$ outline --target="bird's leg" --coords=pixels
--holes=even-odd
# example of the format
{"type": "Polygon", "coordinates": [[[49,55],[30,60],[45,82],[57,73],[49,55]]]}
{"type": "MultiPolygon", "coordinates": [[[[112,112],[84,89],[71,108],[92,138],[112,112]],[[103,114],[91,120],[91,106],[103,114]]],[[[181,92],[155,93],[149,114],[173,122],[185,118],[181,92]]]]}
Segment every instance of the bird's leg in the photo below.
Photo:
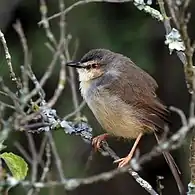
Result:
{"type": "Polygon", "coordinates": [[[128,164],[133,156],[133,155],[140,140],[143,134],[141,132],[138,137],[137,137],[131,150],[127,156],[123,158],[117,159],[119,160],[114,161],[114,163],[119,163],[118,167],[123,167],[128,164]]]}
{"type": "Polygon", "coordinates": [[[93,138],[92,141],[92,145],[94,146],[95,150],[100,149],[101,142],[105,140],[109,135],[108,133],[104,133],[104,134],[99,135],[93,138]]]}

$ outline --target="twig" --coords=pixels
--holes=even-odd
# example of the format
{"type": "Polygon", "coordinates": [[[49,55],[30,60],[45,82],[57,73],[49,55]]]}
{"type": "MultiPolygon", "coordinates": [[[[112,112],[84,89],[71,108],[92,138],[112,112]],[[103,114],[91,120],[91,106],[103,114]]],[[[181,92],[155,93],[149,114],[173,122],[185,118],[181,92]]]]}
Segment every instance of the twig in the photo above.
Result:
{"type": "MultiPolygon", "coordinates": [[[[49,169],[51,162],[51,154],[50,145],[47,143],[45,150],[46,150],[46,162],[44,167],[43,170],[41,177],[39,182],[44,182],[45,178],[46,178],[49,171],[49,169]]],[[[36,192],[37,194],[40,190],[40,188],[36,188],[36,192]]]]}
{"type": "Polygon", "coordinates": [[[22,26],[19,20],[18,19],[14,25],[13,24],[14,28],[19,36],[23,50],[24,54],[24,68],[22,72],[23,80],[23,92],[22,94],[23,96],[27,94],[29,89],[28,84],[28,75],[27,71],[28,73],[29,59],[29,55],[27,41],[25,35],[23,31],[22,26]]]}
{"type": "MultiPolygon", "coordinates": [[[[169,109],[172,111],[176,112],[180,117],[182,124],[182,126],[187,126],[188,125],[188,121],[184,113],[181,109],[171,106],[170,107],[169,109]]],[[[192,115],[189,116],[194,117],[192,115]]]]}
{"type": "Polygon", "coordinates": [[[22,109],[20,105],[20,101],[16,95],[5,85],[2,78],[0,78],[0,85],[5,93],[8,94],[8,95],[11,99],[12,100],[15,107],[15,110],[19,113],[24,116],[25,114],[22,109]]]}
{"type": "MultiPolygon", "coordinates": [[[[66,71],[65,66],[66,60],[64,55],[63,52],[62,52],[60,56],[61,69],[60,69],[58,85],[57,88],[54,93],[53,97],[49,100],[48,105],[48,107],[52,107],[56,102],[60,96],[64,88],[66,80],[66,71]]],[[[65,15],[63,14],[62,13],[60,19],[60,39],[59,43],[60,42],[67,39],[66,38],[65,35],[65,15]]],[[[59,7],[61,14],[62,12],[65,6],[63,0],[59,0],[59,7]]],[[[65,42],[64,44],[66,45],[66,40],[65,42]]],[[[49,21],[47,20],[46,20],[47,22],[49,21]]]]}
{"type": "Polygon", "coordinates": [[[42,162],[42,159],[45,149],[46,145],[48,141],[48,138],[46,134],[44,134],[43,140],[42,140],[38,155],[38,157],[40,164],[42,164],[41,160],[42,162]]]}
{"type": "MultiPolygon", "coordinates": [[[[27,133],[26,134],[29,144],[32,157],[32,164],[31,162],[32,168],[31,181],[34,182],[36,182],[37,178],[38,170],[38,159],[37,152],[35,147],[35,143],[31,134],[27,133]]],[[[34,191],[34,189],[32,188],[28,191],[28,195],[32,195],[34,191]]]]}
{"type": "Polygon", "coordinates": [[[6,93],[2,91],[0,91],[0,95],[7,96],[9,97],[10,96],[6,93]]]}
{"type": "MultiPolygon", "coordinates": [[[[31,186],[41,188],[49,187],[54,186],[59,186],[64,185],[67,190],[73,190],[78,187],[82,185],[85,185],[94,183],[100,181],[107,181],[111,179],[117,175],[129,171],[129,167],[125,167],[123,168],[117,169],[107,172],[102,173],[97,175],[86,178],[78,178],[65,180],[64,182],[59,182],[51,181],[47,183],[35,182],[37,183],[32,183],[28,181],[24,181],[20,183],[24,186],[31,186]]],[[[158,193],[152,189],[151,185],[146,182],[138,177],[136,180],[141,186],[145,188],[148,193],[152,195],[158,195],[158,193]]],[[[134,171],[133,173],[133,174],[136,179],[137,175],[134,171]]]]}
{"type": "Polygon", "coordinates": [[[0,100],[0,104],[4,106],[5,107],[15,110],[16,108],[14,106],[1,101],[0,100]]]}
{"type": "Polygon", "coordinates": [[[31,79],[35,86],[35,88],[39,89],[38,93],[42,101],[45,99],[45,93],[41,86],[40,85],[40,84],[37,79],[35,75],[32,70],[31,66],[28,67],[29,71],[28,69],[29,78],[31,79]]]}
{"type": "Polygon", "coordinates": [[[29,163],[31,164],[32,163],[32,159],[31,158],[22,145],[17,141],[14,143],[14,145],[25,158],[28,162],[29,163]]]}
{"type": "Polygon", "coordinates": [[[21,84],[16,77],[16,75],[13,69],[11,58],[11,55],[10,55],[6,40],[4,36],[4,35],[0,29],[0,40],[3,46],[5,52],[5,56],[8,66],[10,72],[10,76],[11,80],[15,82],[18,89],[22,88],[21,87],[21,84]]]}
{"type": "MultiPolygon", "coordinates": [[[[171,27],[170,20],[167,15],[165,11],[164,2],[163,0],[158,0],[158,3],[160,7],[161,14],[162,14],[164,19],[163,21],[166,32],[166,35],[168,35],[171,31],[172,28],[171,27]]],[[[176,53],[178,57],[185,66],[186,63],[186,58],[184,52],[180,51],[176,51],[176,53]]]]}
{"type": "MultiPolygon", "coordinates": [[[[67,8],[62,12],[57,13],[47,18],[47,20],[51,20],[55,18],[60,17],[61,14],[64,14],[65,15],[73,9],[78,6],[93,2],[105,2],[116,3],[120,3],[131,2],[134,0],[80,0],[82,1],[78,1],[67,8]]],[[[43,20],[38,23],[39,25],[43,23],[44,22],[43,20]]]]}
{"type": "Polygon", "coordinates": [[[26,102],[39,92],[42,87],[45,83],[52,73],[54,67],[57,61],[57,60],[62,52],[63,47],[64,43],[64,40],[60,42],[58,46],[58,48],[55,54],[54,55],[52,60],[46,71],[41,79],[39,83],[39,87],[38,88],[34,88],[28,95],[27,94],[25,98],[24,96],[24,102],[26,102]]]}
{"type": "Polygon", "coordinates": [[[57,149],[55,145],[55,143],[53,139],[53,137],[51,133],[52,132],[46,132],[46,134],[48,137],[49,142],[51,146],[51,150],[54,156],[55,162],[59,176],[60,176],[60,181],[63,182],[66,180],[63,172],[64,172],[62,167],[62,163],[57,151],[57,149]]]}
{"type": "MultiPolygon", "coordinates": [[[[170,12],[171,17],[174,22],[175,25],[178,30],[179,28],[179,24],[177,20],[178,16],[176,14],[174,10],[174,2],[171,0],[165,0],[166,4],[167,2],[168,8],[170,12]]],[[[164,4],[163,0],[161,0],[161,3],[159,0],[159,6],[161,6],[161,4],[164,4]]],[[[165,6],[163,5],[162,5],[163,7],[165,6]]],[[[170,18],[169,19],[170,21],[170,18]]]]}
{"type": "Polygon", "coordinates": [[[51,151],[50,146],[47,142],[46,146],[45,151],[46,149],[46,161],[45,166],[43,170],[43,172],[40,179],[40,182],[43,182],[45,179],[49,171],[49,169],[51,162],[51,151]]]}
{"type": "Polygon", "coordinates": [[[164,178],[163,176],[157,176],[157,187],[159,195],[163,195],[162,189],[163,191],[164,187],[161,182],[164,178]]]}
{"type": "Polygon", "coordinates": [[[77,94],[76,87],[75,79],[75,75],[74,70],[70,67],[68,67],[69,72],[70,76],[70,83],[71,89],[73,100],[74,110],[75,108],[76,112],[75,114],[77,118],[80,118],[80,110],[78,109],[79,105],[77,94]]]}
{"type": "Polygon", "coordinates": [[[86,102],[85,101],[81,102],[81,104],[76,108],[78,109],[73,109],[75,110],[64,117],[64,120],[67,120],[72,117],[77,113],[83,109],[86,104],[86,102]]]}
{"type": "Polygon", "coordinates": [[[50,26],[47,18],[47,14],[48,10],[45,0],[40,0],[40,11],[42,19],[43,28],[45,29],[46,35],[50,42],[56,47],[57,47],[57,41],[50,28],[50,26]]]}

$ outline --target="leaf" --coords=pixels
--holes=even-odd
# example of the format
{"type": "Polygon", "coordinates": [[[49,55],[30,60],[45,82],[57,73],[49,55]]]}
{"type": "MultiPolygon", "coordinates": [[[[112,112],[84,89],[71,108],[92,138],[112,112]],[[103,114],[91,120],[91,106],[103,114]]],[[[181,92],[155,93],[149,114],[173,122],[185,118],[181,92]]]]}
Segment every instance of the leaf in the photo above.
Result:
{"type": "Polygon", "coordinates": [[[0,154],[0,157],[4,160],[11,172],[14,178],[19,179],[17,180],[22,180],[26,177],[28,169],[28,165],[27,164],[22,157],[21,157],[10,152],[10,153],[5,152],[5,153],[0,154]]]}

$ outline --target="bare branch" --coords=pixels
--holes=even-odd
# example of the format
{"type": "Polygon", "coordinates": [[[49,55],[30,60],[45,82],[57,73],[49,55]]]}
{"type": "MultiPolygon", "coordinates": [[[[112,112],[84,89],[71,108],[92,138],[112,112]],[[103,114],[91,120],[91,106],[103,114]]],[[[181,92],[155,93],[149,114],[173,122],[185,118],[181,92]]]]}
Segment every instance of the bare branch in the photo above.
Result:
{"type": "Polygon", "coordinates": [[[130,171],[132,172],[132,174],[138,183],[144,188],[145,188],[148,193],[152,195],[158,195],[158,193],[154,191],[150,184],[149,184],[145,181],[139,177],[137,173],[130,170],[129,167],[125,167],[123,168],[117,169],[107,172],[102,173],[97,175],[86,178],[78,178],[65,180],[64,182],[57,182],[53,181],[47,183],[35,182],[37,183],[32,183],[28,181],[21,182],[22,185],[25,186],[32,186],[36,188],[42,188],[55,186],[59,186],[64,185],[67,190],[73,190],[78,187],[82,185],[91,184],[95,182],[102,181],[107,181],[111,179],[117,175],[123,173],[130,171]]]}
{"type": "Polygon", "coordinates": [[[76,108],[78,109],[76,109],[71,113],[69,113],[66,117],[65,115],[64,120],[67,120],[72,117],[83,109],[86,104],[86,102],[84,101],[76,108]]]}
{"type": "Polygon", "coordinates": [[[55,143],[53,139],[53,137],[51,133],[52,132],[47,132],[48,139],[51,147],[51,150],[54,156],[57,169],[58,173],[60,177],[60,181],[63,182],[66,180],[64,174],[63,168],[62,167],[62,163],[57,151],[57,149],[55,145],[55,143]]]}
{"type": "Polygon", "coordinates": [[[14,145],[20,152],[25,158],[28,162],[28,163],[32,163],[32,159],[31,158],[27,152],[21,144],[17,141],[14,143],[14,145]]]}
{"type": "Polygon", "coordinates": [[[15,82],[18,89],[22,88],[21,87],[21,84],[16,77],[16,75],[13,69],[11,58],[11,55],[10,55],[6,40],[5,39],[4,35],[0,29],[0,40],[3,46],[5,52],[5,56],[8,66],[10,72],[10,76],[11,80],[15,82]]]}
{"type": "Polygon", "coordinates": [[[27,94],[28,92],[29,87],[28,86],[28,75],[27,71],[28,73],[29,59],[29,55],[27,41],[21,25],[20,21],[16,21],[16,24],[14,24],[14,28],[18,34],[20,39],[24,54],[24,67],[22,75],[23,77],[23,95],[27,94]]]}
{"type": "MultiPolygon", "coordinates": [[[[105,2],[116,3],[120,3],[131,2],[134,0],[80,0],[82,1],[78,1],[67,8],[62,12],[57,13],[53,15],[52,16],[47,18],[47,20],[51,20],[53,19],[61,16],[61,14],[64,14],[65,15],[73,9],[77,7],[77,6],[84,5],[88,3],[97,2],[105,2]]],[[[43,23],[45,21],[43,20],[38,23],[39,25],[43,23]]]]}
{"type": "Polygon", "coordinates": [[[29,94],[25,96],[24,101],[25,102],[26,102],[39,92],[40,90],[45,83],[52,73],[54,67],[56,63],[58,58],[62,51],[61,51],[63,47],[64,43],[64,41],[61,41],[58,46],[58,48],[55,54],[54,55],[52,60],[46,71],[40,81],[39,87],[38,88],[34,88],[29,94]],[[40,86],[41,88],[39,88],[40,86]]]}

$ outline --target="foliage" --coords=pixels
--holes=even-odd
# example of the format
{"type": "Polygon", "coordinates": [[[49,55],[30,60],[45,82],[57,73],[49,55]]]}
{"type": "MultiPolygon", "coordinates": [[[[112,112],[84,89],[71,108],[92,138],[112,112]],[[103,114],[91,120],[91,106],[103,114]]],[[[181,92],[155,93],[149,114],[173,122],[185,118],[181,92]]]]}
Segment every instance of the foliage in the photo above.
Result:
{"type": "Polygon", "coordinates": [[[26,162],[25,162],[23,158],[17,155],[12,153],[13,152],[6,153],[8,152],[3,152],[5,153],[0,154],[0,158],[2,158],[5,162],[12,174],[14,178],[18,180],[22,180],[25,179],[26,176],[28,171],[28,166],[26,162]]]}

